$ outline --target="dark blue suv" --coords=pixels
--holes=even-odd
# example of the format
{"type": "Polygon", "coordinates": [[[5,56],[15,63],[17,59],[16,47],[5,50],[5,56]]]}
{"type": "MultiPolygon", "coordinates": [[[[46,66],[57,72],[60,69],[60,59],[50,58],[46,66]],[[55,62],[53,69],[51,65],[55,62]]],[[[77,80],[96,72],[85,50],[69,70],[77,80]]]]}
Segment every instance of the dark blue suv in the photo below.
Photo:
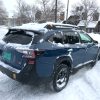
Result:
{"type": "Polygon", "coordinates": [[[54,23],[50,24],[44,23],[46,24],[37,24],[25,25],[18,27],[11,28],[0,43],[0,68],[1,72],[2,72],[10,77],[15,80],[21,81],[26,79],[27,78],[29,79],[30,77],[40,79],[49,79],[52,84],[53,89],[57,92],[62,91],[60,90],[64,89],[67,84],[69,77],[70,73],[74,70],[72,69],[78,68],[86,64],[93,63],[95,63],[99,58],[100,60],[100,54],[99,49],[98,42],[93,40],[89,35],[82,31],[77,27],[72,25],[56,24],[54,23]]]}

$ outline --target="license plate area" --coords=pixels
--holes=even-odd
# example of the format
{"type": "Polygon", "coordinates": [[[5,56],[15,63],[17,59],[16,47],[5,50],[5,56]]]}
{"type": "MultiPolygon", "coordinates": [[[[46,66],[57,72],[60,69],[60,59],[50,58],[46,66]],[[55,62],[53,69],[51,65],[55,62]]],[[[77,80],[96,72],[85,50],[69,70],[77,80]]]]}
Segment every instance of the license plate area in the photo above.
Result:
{"type": "Polygon", "coordinates": [[[3,57],[3,60],[7,61],[11,61],[11,58],[12,56],[10,52],[3,52],[2,59],[3,57]]]}

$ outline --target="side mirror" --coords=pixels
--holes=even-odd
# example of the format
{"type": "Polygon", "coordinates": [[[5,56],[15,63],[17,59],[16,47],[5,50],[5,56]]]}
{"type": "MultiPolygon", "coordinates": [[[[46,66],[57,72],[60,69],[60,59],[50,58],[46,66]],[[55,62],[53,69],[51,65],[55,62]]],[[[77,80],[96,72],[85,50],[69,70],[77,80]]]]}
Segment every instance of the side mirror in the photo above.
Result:
{"type": "Polygon", "coordinates": [[[94,43],[97,44],[98,44],[98,41],[94,40],[94,43]]]}

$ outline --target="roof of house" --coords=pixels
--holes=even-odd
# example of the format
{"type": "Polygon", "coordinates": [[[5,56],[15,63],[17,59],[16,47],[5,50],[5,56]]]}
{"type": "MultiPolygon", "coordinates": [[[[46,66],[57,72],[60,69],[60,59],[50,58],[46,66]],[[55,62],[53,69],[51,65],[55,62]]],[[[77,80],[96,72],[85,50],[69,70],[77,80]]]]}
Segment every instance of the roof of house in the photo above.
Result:
{"type": "MultiPolygon", "coordinates": [[[[90,21],[87,26],[87,28],[95,28],[98,23],[98,21],[90,21]]],[[[85,20],[81,20],[77,26],[82,27],[86,26],[85,25],[85,20]]]]}

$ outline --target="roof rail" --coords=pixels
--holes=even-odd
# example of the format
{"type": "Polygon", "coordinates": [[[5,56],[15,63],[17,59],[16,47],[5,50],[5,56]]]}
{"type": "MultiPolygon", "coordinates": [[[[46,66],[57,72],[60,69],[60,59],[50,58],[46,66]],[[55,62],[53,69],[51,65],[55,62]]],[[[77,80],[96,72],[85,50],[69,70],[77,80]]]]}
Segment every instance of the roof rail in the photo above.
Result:
{"type": "Polygon", "coordinates": [[[80,27],[73,25],[69,24],[65,24],[55,23],[50,23],[49,25],[49,23],[44,27],[48,29],[52,29],[65,28],[77,28],[78,29],[80,27]]]}

